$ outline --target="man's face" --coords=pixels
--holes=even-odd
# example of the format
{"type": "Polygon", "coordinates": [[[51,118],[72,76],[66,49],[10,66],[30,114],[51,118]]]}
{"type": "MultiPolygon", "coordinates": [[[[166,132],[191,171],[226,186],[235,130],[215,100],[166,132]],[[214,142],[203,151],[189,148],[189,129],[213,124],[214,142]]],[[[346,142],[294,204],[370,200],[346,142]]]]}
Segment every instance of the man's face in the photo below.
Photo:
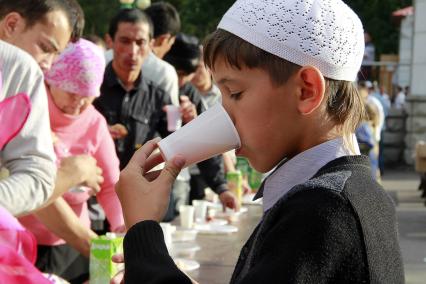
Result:
{"type": "Polygon", "coordinates": [[[114,53],[113,65],[115,70],[124,74],[127,74],[133,71],[140,70],[143,62],[151,50],[149,44],[150,39],[149,34],[149,25],[145,23],[134,23],[122,22],[118,24],[117,31],[113,39],[112,46],[114,53]]]}
{"type": "MultiPolygon", "coordinates": [[[[64,12],[59,10],[58,10],[47,13],[44,17],[28,29],[24,23],[26,21],[21,17],[21,24],[16,25],[16,28],[4,40],[28,52],[36,61],[44,72],[50,68],[55,58],[66,46],[70,39],[72,30],[64,12]]],[[[7,15],[4,19],[7,20],[7,15]]]]}

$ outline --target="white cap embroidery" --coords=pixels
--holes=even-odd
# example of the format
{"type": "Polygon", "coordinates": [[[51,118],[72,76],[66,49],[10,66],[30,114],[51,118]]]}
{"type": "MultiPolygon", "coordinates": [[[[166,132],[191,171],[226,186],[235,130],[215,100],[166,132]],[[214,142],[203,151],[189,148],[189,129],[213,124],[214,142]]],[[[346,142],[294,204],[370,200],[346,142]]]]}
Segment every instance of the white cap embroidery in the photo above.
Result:
{"type": "Polygon", "coordinates": [[[219,24],[218,28],[225,30],[266,51],[279,57],[301,66],[310,65],[317,67],[327,78],[338,80],[355,81],[364,53],[364,34],[362,24],[359,18],[346,4],[339,0],[237,0],[224,16],[219,24]]]}

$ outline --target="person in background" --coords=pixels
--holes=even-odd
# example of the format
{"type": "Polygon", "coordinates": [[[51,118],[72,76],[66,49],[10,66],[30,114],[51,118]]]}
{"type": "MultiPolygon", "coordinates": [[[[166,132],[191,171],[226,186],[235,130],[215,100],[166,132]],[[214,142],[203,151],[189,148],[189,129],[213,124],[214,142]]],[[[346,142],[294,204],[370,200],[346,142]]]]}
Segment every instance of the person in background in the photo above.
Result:
{"type": "MultiPolygon", "coordinates": [[[[142,72],[147,80],[154,82],[157,86],[161,88],[170,96],[172,104],[179,105],[177,75],[175,70],[170,64],[163,60],[164,55],[169,51],[174,42],[176,34],[180,31],[181,25],[179,13],[174,6],[167,2],[161,2],[156,2],[145,9],[145,13],[149,16],[152,22],[154,30],[153,35],[153,39],[151,43],[151,51],[145,59],[142,65],[142,72]]],[[[105,54],[107,62],[111,61],[114,55],[112,49],[109,49],[105,54]]],[[[110,35],[107,35],[107,42],[110,48],[112,47],[112,40],[110,35]]],[[[118,125],[113,127],[113,129],[118,129],[123,128],[118,125]]]]}
{"type": "Polygon", "coordinates": [[[42,72],[40,68],[45,71],[49,69],[55,56],[64,49],[69,40],[78,38],[82,31],[80,28],[82,19],[81,8],[75,0],[18,0],[14,1],[0,0],[0,69],[2,73],[2,90],[0,94],[0,101],[21,92],[27,93],[31,101],[32,110],[22,131],[0,151],[0,165],[8,170],[7,176],[0,181],[0,204],[14,215],[21,215],[33,211],[60,196],[70,187],[81,184],[96,186],[98,177],[96,163],[94,159],[87,156],[79,156],[63,160],[55,182],[55,170],[54,155],[50,131],[47,107],[47,99],[42,72]]]}
{"type": "Polygon", "coordinates": [[[391,107],[391,102],[390,97],[386,92],[385,88],[382,84],[379,88],[379,91],[375,93],[376,97],[379,98],[380,98],[384,110],[385,116],[387,116],[391,107]]]}
{"type": "MultiPolygon", "coordinates": [[[[238,209],[238,203],[234,194],[229,191],[226,181],[222,154],[197,164],[189,169],[189,174],[185,168],[178,177],[173,189],[175,195],[177,208],[183,204],[187,204],[195,199],[203,199],[205,195],[204,191],[207,186],[211,188],[218,196],[224,207],[238,209]]],[[[164,59],[168,62],[175,68],[178,75],[179,89],[179,95],[181,99],[188,100],[192,102],[196,107],[197,114],[201,113],[208,108],[203,102],[202,96],[197,89],[191,82],[196,73],[201,56],[198,39],[195,37],[180,33],[177,37],[174,44],[171,49],[166,55],[164,59]]],[[[186,118],[183,113],[183,120],[186,118]]]]}
{"type": "MultiPolygon", "coordinates": [[[[266,179],[256,198],[263,196],[263,216],[242,250],[229,283],[404,283],[404,269],[398,239],[395,208],[391,199],[377,182],[371,177],[368,158],[360,154],[353,134],[363,115],[363,102],[354,83],[361,63],[364,46],[362,24],[359,18],[343,1],[293,0],[279,2],[258,0],[237,0],[222,18],[217,29],[207,40],[204,46],[204,59],[222,93],[222,103],[234,123],[243,144],[237,154],[247,158],[257,171],[266,172],[275,167],[275,171],[266,179]]],[[[150,156],[159,140],[155,140],[145,144],[134,156],[120,175],[116,190],[121,202],[128,231],[124,239],[125,283],[192,283],[191,279],[178,269],[167,251],[159,221],[165,212],[171,185],[186,161],[180,156],[174,157],[156,177],[145,175],[155,164],[150,156]]]]}
{"type": "Polygon", "coordinates": [[[124,232],[124,223],[119,202],[114,190],[114,186],[118,179],[119,173],[119,162],[117,157],[114,153],[114,144],[103,116],[91,105],[94,99],[98,96],[105,68],[104,54],[101,49],[85,39],[81,39],[75,43],[70,44],[60,55],[46,75],[46,81],[48,89],[49,112],[52,132],[57,136],[54,145],[56,155],[59,161],[65,157],[83,153],[94,157],[102,170],[103,179],[100,189],[82,188],[72,188],[61,197],[45,208],[39,210],[37,216],[33,215],[20,218],[21,223],[35,235],[38,243],[38,254],[36,266],[42,271],[58,275],[69,281],[75,282],[88,279],[88,261],[91,239],[96,238],[96,234],[90,230],[90,223],[86,201],[94,194],[104,210],[111,226],[112,232],[124,232]]]}
{"type": "Polygon", "coordinates": [[[371,94],[370,90],[371,90],[369,82],[365,81],[366,82],[359,82],[358,87],[358,91],[363,99],[365,104],[368,105],[367,112],[368,117],[367,120],[371,128],[374,140],[374,146],[369,150],[368,155],[370,158],[372,175],[376,180],[380,181],[379,160],[379,145],[381,136],[380,136],[383,123],[384,119],[384,115],[382,106],[380,102],[371,94]]]}
{"type": "Polygon", "coordinates": [[[397,89],[397,94],[394,100],[394,107],[397,109],[404,109],[405,104],[405,100],[406,94],[404,92],[402,87],[400,86],[398,86],[397,89]]]}
{"type": "Polygon", "coordinates": [[[384,117],[384,121],[383,126],[381,130],[379,145],[378,161],[379,165],[380,175],[383,176],[384,174],[384,146],[383,139],[384,133],[386,129],[386,119],[389,113],[391,105],[390,97],[389,96],[385,91],[385,89],[383,85],[379,87],[377,92],[373,92],[373,96],[378,100],[380,101],[383,111],[384,117]]]}
{"type": "Polygon", "coordinates": [[[104,40],[100,37],[94,34],[90,34],[84,37],[85,39],[90,41],[97,45],[102,51],[106,52],[106,44],[104,40]]]}
{"type": "Polygon", "coordinates": [[[363,58],[361,67],[360,71],[358,75],[358,79],[362,81],[367,80],[371,81],[374,79],[373,76],[373,68],[372,64],[374,63],[375,59],[375,47],[371,36],[368,32],[364,32],[364,38],[365,46],[363,58]]]}

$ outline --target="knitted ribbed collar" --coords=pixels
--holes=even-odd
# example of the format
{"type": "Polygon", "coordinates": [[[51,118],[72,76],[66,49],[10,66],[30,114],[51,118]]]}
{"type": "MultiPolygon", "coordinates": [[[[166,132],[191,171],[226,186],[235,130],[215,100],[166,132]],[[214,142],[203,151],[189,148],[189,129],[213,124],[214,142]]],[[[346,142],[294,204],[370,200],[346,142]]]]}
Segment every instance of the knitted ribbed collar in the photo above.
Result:
{"type": "MultiPolygon", "coordinates": [[[[304,183],[314,176],[321,168],[331,161],[343,156],[353,155],[353,153],[345,146],[343,138],[337,138],[323,143],[311,148],[280,164],[267,178],[263,183],[261,188],[255,198],[255,199],[263,196],[263,208],[265,213],[268,210],[285,194],[296,185],[304,183]]],[[[356,154],[359,154],[358,144],[354,143],[356,146],[356,154]]]]}

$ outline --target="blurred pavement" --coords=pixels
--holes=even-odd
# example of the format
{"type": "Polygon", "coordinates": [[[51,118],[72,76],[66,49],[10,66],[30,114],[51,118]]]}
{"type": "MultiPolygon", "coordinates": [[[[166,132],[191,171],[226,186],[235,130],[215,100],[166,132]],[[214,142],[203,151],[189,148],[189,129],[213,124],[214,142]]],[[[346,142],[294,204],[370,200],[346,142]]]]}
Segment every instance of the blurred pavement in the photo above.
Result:
{"type": "Polygon", "coordinates": [[[391,169],[387,170],[382,178],[382,183],[385,189],[395,201],[397,206],[397,213],[399,229],[400,243],[404,261],[406,280],[407,284],[426,284],[426,208],[424,204],[424,199],[420,198],[421,193],[418,189],[420,178],[418,174],[411,168],[402,167],[398,169],[391,169]]]}

